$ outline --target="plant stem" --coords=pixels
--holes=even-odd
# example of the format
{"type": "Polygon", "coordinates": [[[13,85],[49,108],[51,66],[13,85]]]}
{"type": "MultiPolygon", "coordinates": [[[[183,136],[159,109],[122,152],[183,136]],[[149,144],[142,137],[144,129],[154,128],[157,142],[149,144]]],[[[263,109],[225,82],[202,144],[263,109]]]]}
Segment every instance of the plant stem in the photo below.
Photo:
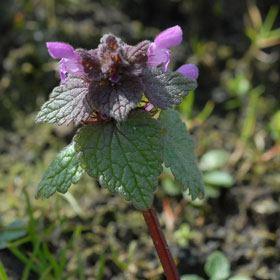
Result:
{"type": "Polygon", "coordinates": [[[180,280],[179,275],[174,261],[163,233],[160,227],[160,226],[157,215],[154,209],[150,208],[142,212],[146,223],[148,227],[150,235],[152,239],[158,255],[163,268],[164,272],[166,276],[167,280],[180,280]]]}

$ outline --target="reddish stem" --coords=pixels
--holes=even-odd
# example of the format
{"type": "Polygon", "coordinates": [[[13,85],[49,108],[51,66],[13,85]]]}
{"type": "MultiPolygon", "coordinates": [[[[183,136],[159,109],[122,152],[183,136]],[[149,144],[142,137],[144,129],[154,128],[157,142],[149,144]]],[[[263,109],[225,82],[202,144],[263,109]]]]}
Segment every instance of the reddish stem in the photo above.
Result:
{"type": "Polygon", "coordinates": [[[153,208],[151,208],[142,212],[146,223],[148,227],[150,235],[152,239],[161,263],[166,276],[167,280],[180,280],[179,275],[174,261],[163,233],[160,227],[156,212],[153,208]]]}

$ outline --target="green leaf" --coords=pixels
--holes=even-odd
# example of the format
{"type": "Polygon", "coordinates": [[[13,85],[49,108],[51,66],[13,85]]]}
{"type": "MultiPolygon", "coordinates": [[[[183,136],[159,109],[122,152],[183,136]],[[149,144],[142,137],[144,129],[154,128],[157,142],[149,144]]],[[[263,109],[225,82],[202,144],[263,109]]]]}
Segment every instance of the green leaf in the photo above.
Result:
{"type": "Polygon", "coordinates": [[[205,196],[209,198],[215,198],[219,197],[220,193],[220,192],[219,188],[215,187],[216,186],[206,185],[205,188],[205,196]]]}
{"type": "Polygon", "coordinates": [[[219,251],[215,251],[207,258],[206,263],[204,268],[206,273],[210,278],[210,279],[217,280],[222,280],[228,278],[230,274],[230,264],[228,260],[224,254],[219,251]]]}
{"type": "Polygon", "coordinates": [[[192,140],[186,129],[185,124],[181,121],[179,113],[171,109],[161,112],[160,119],[164,133],[163,139],[164,145],[164,162],[167,167],[170,167],[171,170],[176,179],[182,184],[184,191],[188,189],[193,200],[204,193],[204,187],[202,177],[200,172],[197,166],[196,158],[194,154],[194,145],[192,140]]]}
{"type": "Polygon", "coordinates": [[[195,232],[191,231],[191,229],[189,225],[185,223],[182,223],[179,227],[174,233],[174,238],[180,247],[187,247],[187,244],[188,246],[190,240],[196,235],[195,232]]]}
{"type": "Polygon", "coordinates": [[[1,261],[0,262],[0,279],[3,280],[9,280],[7,273],[5,270],[5,268],[1,261]]]}
{"type": "MultiPolygon", "coordinates": [[[[13,222],[2,229],[1,228],[0,237],[0,250],[5,248],[9,245],[7,244],[12,241],[20,238],[26,235],[26,227],[25,223],[21,220],[15,220],[13,222]]],[[[0,278],[1,280],[1,276],[0,278]]]]}
{"type": "Polygon", "coordinates": [[[38,189],[36,194],[36,198],[48,198],[52,195],[57,191],[61,193],[66,193],[69,188],[73,183],[77,183],[81,177],[84,172],[79,163],[74,147],[74,142],[67,146],[58,154],[54,160],[49,166],[44,175],[38,186],[38,189]]]}
{"type": "Polygon", "coordinates": [[[86,126],[80,129],[74,140],[76,143],[75,148],[80,154],[81,164],[88,174],[98,179],[101,185],[107,187],[111,192],[119,194],[126,199],[132,202],[136,208],[143,209],[150,207],[153,200],[153,195],[158,183],[158,177],[162,170],[162,146],[160,134],[160,126],[157,120],[151,118],[147,113],[141,112],[137,112],[133,114],[124,122],[119,123],[113,122],[91,126],[86,126]]]}
{"type": "Polygon", "coordinates": [[[164,178],[162,181],[162,186],[164,190],[168,195],[172,196],[181,195],[182,192],[181,191],[179,184],[172,179],[170,178],[164,178]]]}
{"type": "Polygon", "coordinates": [[[203,174],[204,183],[207,184],[220,187],[224,187],[228,188],[232,186],[234,184],[234,180],[232,176],[228,172],[224,171],[212,171],[203,174]]]}
{"type": "Polygon", "coordinates": [[[211,150],[204,154],[201,159],[199,165],[200,169],[203,170],[211,170],[223,167],[227,162],[229,158],[229,153],[224,150],[218,149],[214,150],[211,150]]]}
{"type": "Polygon", "coordinates": [[[59,125],[64,124],[68,124],[72,122],[76,124],[80,123],[82,120],[86,120],[92,112],[93,110],[92,98],[90,96],[87,82],[80,78],[74,77],[69,77],[64,83],[54,88],[50,96],[50,98],[42,107],[36,118],[36,122],[41,122],[54,123],[59,125]]]}
{"type": "Polygon", "coordinates": [[[278,110],[272,117],[270,121],[269,126],[273,139],[277,141],[278,142],[280,142],[280,110],[278,110]]]}
{"type": "Polygon", "coordinates": [[[179,73],[170,71],[164,72],[158,68],[146,70],[142,78],[142,80],[144,87],[144,91],[145,95],[153,105],[165,109],[174,105],[179,105],[182,101],[183,97],[187,95],[189,91],[194,90],[197,86],[196,80],[188,79],[179,73]]]}

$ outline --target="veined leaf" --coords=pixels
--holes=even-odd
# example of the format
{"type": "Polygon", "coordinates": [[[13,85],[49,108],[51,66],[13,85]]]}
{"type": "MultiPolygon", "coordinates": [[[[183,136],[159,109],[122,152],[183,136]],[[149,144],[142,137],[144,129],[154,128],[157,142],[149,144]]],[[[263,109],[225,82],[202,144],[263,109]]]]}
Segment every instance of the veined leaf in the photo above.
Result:
{"type": "Polygon", "coordinates": [[[157,120],[151,118],[147,113],[141,112],[135,112],[124,122],[119,123],[113,122],[91,126],[86,126],[80,129],[75,139],[75,147],[80,156],[82,166],[87,171],[89,175],[98,179],[101,185],[107,187],[111,192],[119,194],[126,199],[132,202],[136,208],[143,209],[150,207],[153,200],[153,195],[158,183],[158,177],[162,170],[162,147],[160,131],[160,126],[157,120]]]}
{"type": "Polygon", "coordinates": [[[164,143],[164,155],[163,157],[165,166],[170,167],[172,172],[175,177],[183,186],[184,190],[189,189],[190,194],[193,200],[204,193],[204,187],[202,177],[197,165],[196,158],[194,154],[194,145],[190,135],[188,133],[184,124],[181,120],[179,113],[171,109],[169,109],[161,112],[160,117],[161,124],[164,131],[164,137],[163,135],[164,143]]]}
{"type": "Polygon", "coordinates": [[[38,189],[36,194],[36,198],[48,198],[57,191],[61,193],[66,193],[69,188],[73,183],[77,183],[82,175],[84,171],[80,166],[74,147],[74,142],[67,146],[58,154],[54,160],[49,166],[44,175],[38,186],[38,189]]]}
{"type": "Polygon", "coordinates": [[[144,87],[144,92],[146,96],[152,104],[163,109],[176,105],[182,102],[182,98],[187,95],[189,91],[194,90],[197,86],[196,80],[188,79],[179,73],[167,71],[168,72],[163,72],[159,69],[155,68],[156,69],[150,69],[145,72],[142,78],[144,87]]]}
{"type": "Polygon", "coordinates": [[[83,79],[75,77],[69,77],[64,83],[54,88],[50,96],[50,98],[42,107],[36,118],[36,122],[44,122],[57,124],[59,125],[64,124],[68,124],[72,122],[76,124],[80,123],[82,120],[86,120],[93,111],[92,97],[90,99],[88,85],[83,79]]]}
{"type": "Polygon", "coordinates": [[[122,82],[121,86],[117,86],[112,87],[111,84],[105,83],[103,85],[98,83],[92,83],[90,89],[91,94],[95,109],[103,114],[111,117],[118,121],[122,121],[126,119],[127,116],[131,109],[135,108],[141,99],[142,93],[142,86],[137,79],[131,78],[122,82]]]}

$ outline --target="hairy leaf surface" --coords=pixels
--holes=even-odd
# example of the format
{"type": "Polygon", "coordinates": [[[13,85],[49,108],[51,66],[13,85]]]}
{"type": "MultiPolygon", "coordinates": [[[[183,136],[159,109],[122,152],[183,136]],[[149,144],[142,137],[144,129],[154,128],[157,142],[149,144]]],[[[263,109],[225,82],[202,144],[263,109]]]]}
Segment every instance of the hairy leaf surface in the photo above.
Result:
{"type": "Polygon", "coordinates": [[[38,186],[36,198],[48,198],[57,191],[61,193],[66,193],[69,188],[73,183],[77,183],[82,175],[84,171],[80,166],[78,158],[74,148],[74,142],[67,146],[58,154],[54,160],[49,166],[44,175],[38,186]]]}
{"type": "Polygon", "coordinates": [[[90,89],[94,104],[95,109],[105,115],[113,118],[118,121],[122,121],[126,119],[127,116],[131,109],[135,108],[140,100],[142,95],[142,88],[139,82],[135,79],[131,78],[130,80],[126,80],[122,82],[120,86],[118,85],[114,86],[114,87],[107,83],[101,84],[97,84],[93,82],[90,89]]]}
{"type": "Polygon", "coordinates": [[[171,71],[164,72],[157,68],[146,70],[142,78],[144,87],[144,92],[146,96],[152,104],[163,109],[165,109],[173,105],[176,105],[182,102],[182,98],[187,95],[190,90],[194,90],[197,86],[196,80],[188,79],[179,73],[177,72],[169,72],[171,71]]]}
{"type": "Polygon", "coordinates": [[[144,41],[143,41],[134,46],[128,46],[126,47],[125,56],[129,63],[131,63],[142,64],[147,62],[147,51],[151,42],[146,40],[144,41]]]}
{"type": "Polygon", "coordinates": [[[51,94],[49,99],[42,107],[36,118],[36,122],[43,122],[54,123],[59,125],[64,124],[68,124],[73,121],[76,124],[80,123],[82,120],[86,120],[93,111],[92,100],[89,95],[88,85],[83,79],[75,77],[69,77],[64,83],[54,88],[51,94]]]}
{"type": "Polygon", "coordinates": [[[189,192],[193,200],[194,199],[204,192],[204,186],[200,170],[199,170],[196,162],[196,158],[194,154],[194,145],[192,140],[186,129],[185,124],[181,120],[179,113],[171,109],[167,109],[169,110],[162,111],[160,115],[160,119],[164,133],[164,156],[163,156],[165,165],[170,168],[172,172],[175,177],[182,185],[185,190],[189,189],[189,192]]]}
{"type": "Polygon", "coordinates": [[[160,126],[157,120],[150,118],[147,113],[139,112],[135,112],[124,122],[119,123],[113,122],[91,126],[87,126],[80,129],[75,139],[76,144],[75,147],[80,156],[82,166],[90,175],[98,179],[100,184],[108,188],[111,192],[119,194],[126,199],[133,202],[134,206],[140,209],[144,209],[151,206],[153,199],[153,195],[158,183],[158,178],[162,169],[162,148],[160,132],[160,126]]]}

